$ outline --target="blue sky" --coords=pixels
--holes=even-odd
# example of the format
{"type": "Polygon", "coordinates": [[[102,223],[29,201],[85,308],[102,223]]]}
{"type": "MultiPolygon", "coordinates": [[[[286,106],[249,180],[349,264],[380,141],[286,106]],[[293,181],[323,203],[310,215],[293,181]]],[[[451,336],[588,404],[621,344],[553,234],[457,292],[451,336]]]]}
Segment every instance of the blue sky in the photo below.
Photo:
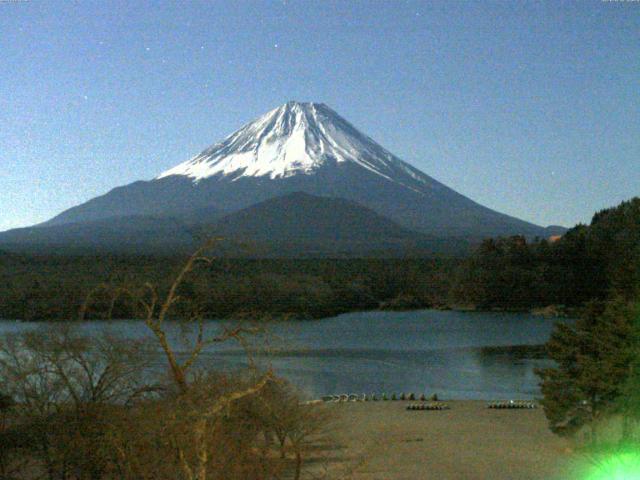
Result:
{"type": "Polygon", "coordinates": [[[458,191],[487,206],[536,223],[570,225],[589,221],[593,212],[640,194],[640,2],[587,0],[575,2],[474,1],[394,2],[247,1],[229,2],[33,1],[0,1],[0,230],[37,223],[117,186],[153,176],[195,154],[261,114],[289,100],[324,102],[396,155],[458,191]]]}

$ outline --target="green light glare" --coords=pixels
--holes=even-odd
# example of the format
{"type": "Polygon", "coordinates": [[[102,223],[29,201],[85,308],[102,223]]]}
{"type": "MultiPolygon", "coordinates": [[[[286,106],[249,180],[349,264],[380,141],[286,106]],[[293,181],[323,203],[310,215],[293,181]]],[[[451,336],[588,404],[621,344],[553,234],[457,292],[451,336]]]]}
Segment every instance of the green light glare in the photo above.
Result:
{"type": "Polygon", "coordinates": [[[604,458],[599,461],[587,476],[585,480],[640,480],[640,452],[635,451],[631,452],[617,453],[604,458]]]}

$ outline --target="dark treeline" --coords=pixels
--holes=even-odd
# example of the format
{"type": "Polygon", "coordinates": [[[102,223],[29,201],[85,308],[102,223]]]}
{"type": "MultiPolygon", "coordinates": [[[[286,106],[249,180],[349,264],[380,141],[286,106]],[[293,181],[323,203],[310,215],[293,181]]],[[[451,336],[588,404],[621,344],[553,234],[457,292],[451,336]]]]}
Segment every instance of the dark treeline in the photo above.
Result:
{"type": "MultiPolygon", "coordinates": [[[[461,260],[435,259],[235,259],[219,258],[196,272],[180,286],[183,309],[192,309],[195,304],[203,315],[210,318],[222,318],[246,315],[292,316],[296,318],[318,318],[350,311],[384,308],[403,308],[440,307],[448,304],[450,283],[461,260]]],[[[76,318],[88,294],[101,284],[112,287],[139,285],[149,282],[165,292],[184,261],[184,257],[130,256],[35,256],[0,254],[0,318],[35,320],[60,320],[76,318]]],[[[131,318],[140,316],[126,294],[113,304],[112,318],[131,318]]],[[[102,318],[109,309],[110,296],[97,293],[94,305],[87,313],[87,318],[102,318]]]]}
{"type": "Polygon", "coordinates": [[[590,225],[578,225],[556,241],[542,240],[528,242],[522,237],[485,240],[459,271],[452,295],[457,301],[482,309],[496,308],[514,310],[520,310],[551,305],[564,305],[568,307],[578,307],[590,300],[602,300],[616,295],[630,300],[636,295],[640,281],[640,198],[635,198],[616,207],[601,211],[595,214],[590,225]]]}
{"type": "MultiPolygon", "coordinates": [[[[590,225],[578,225],[556,240],[538,239],[531,242],[520,236],[485,240],[469,258],[343,259],[278,259],[218,258],[181,285],[182,308],[190,310],[196,305],[202,315],[212,319],[246,315],[318,318],[356,310],[464,307],[482,310],[492,309],[521,311],[558,304],[572,309],[592,300],[601,300],[614,296],[633,298],[640,283],[640,199],[636,198],[595,214],[590,225]]],[[[151,283],[165,292],[184,261],[185,256],[101,255],[19,255],[0,252],[0,318],[31,320],[60,320],[76,318],[88,294],[100,285],[123,287],[151,283]]],[[[97,307],[87,311],[87,318],[100,318],[107,310],[115,318],[133,318],[139,315],[126,294],[111,306],[107,294],[95,297],[97,307]]]]}

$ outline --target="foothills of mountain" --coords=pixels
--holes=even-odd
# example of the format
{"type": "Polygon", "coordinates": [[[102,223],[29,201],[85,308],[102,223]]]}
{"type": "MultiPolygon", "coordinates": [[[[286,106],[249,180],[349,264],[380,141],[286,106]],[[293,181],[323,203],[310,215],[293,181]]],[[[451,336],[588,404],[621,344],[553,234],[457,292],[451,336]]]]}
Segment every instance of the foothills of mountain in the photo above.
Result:
{"type": "MultiPolygon", "coordinates": [[[[194,249],[204,232],[242,236],[243,241],[256,242],[259,256],[302,256],[377,255],[388,249],[384,255],[411,254],[458,254],[487,237],[510,235],[545,238],[565,232],[562,227],[544,228],[489,209],[458,193],[401,160],[361,132],[324,104],[290,102],[267,113],[191,159],[166,171],[150,181],[139,181],[120,187],[61,213],[42,225],[0,233],[0,248],[43,253],[49,251],[73,253],[96,250],[132,253],[165,253],[194,249]]],[[[239,255],[244,251],[229,242],[228,249],[239,255]]]]}
{"type": "MultiPolygon", "coordinates": [[[[578,308],[591,300],[613,298],[634,298],[640,284],[640,199],[635,199],[597,213],[589,226],[579,224],[557,240],[528,240],[521,236],[485,240],[470,257],[408,258],[236,258],[221,256],[210,265],[196,269],[179,292],[185,303],[177,306],[177,313],[184,312],[196,304],[203,314],[214,319],[244,315],[318,318],[350,311],[371,309],[456,308],[496,309],[521,311],[551,305],[562,305],[569,309],[578,308]]],[[[0,317],[26,320],[75,318],[88,292],[100,284],[133,286],[151,282],[164,292],[185,260],[185,255],[158,255],[92,254],[72,255],[0,253],[0,317]]],[[[131,318],[139,314],[132,303],[122,298],[113,309],[114,318],[131,318]]],[[[257,232],[262,230],[259,214],[249,223],[229,217],[228,229],[250,226],[257,232]]],[[[406,232],[370,213],[378,231],[390,231],[402,237],[406,232]]],[[[94,311],[89,312],[89,318],[100,318],[99,312],[109,311],[109,298],[99,296],[94,311]]],[[[282,200],[255,207],[260,214],[282,200]]]]}
{"type": "Polygon", "coordinates": [[[87,222],[53,225],[47,224],[34,228],[16,229],[0,234],[0,240],[6,248],[16,252],[77,254],[82,253],[103,252],[134,254],[169,254],[177,251],[186,254],[196,249],[206,237],[216,236],[224,239],[218,250],[228,255],[251,257],[390,257],[426,257],[438,254],[461,255],[470,252],[470,241],[463,238],[446,238],[429,236],[407,229],[369,209],[349,200],[315,196],[300,191],[263,201],[222,217],[218,210],[200,209],[190,217],[198,216],[198,222],[185,218],[151,216],[115,217],[87,222]]]}

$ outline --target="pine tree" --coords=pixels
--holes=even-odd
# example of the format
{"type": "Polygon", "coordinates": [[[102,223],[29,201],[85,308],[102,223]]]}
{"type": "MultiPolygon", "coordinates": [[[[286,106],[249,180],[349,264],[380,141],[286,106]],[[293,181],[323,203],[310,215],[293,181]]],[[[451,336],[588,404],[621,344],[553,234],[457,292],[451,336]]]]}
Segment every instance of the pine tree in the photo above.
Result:
{"type": "Polygon", "coordinates": [[[542,369],[537,372],[542,380],[543,406],[552,431],[564,435],[570,435],[584,426],[591,426],[591,442],[597,442],[597,422],[603,417],[620,409],[620,397],[624,393],[633,361],[634,340],[633,329],[633,308],[623,300],[613,300],[606,303],[594,302],[588,304],[583,315],[574,325],[558,324],[547,345],[548,352],[557,365],[553,368],[542,369]]]}
{"type": "Polygon", "coordinates": [[[632,434],[640,419],[640,302],[637,302],[633,308],[631,313],[632,317],[632,326],[630,346],[630,360],[628,376],[626,381],[623,386],[618,404],[619,409],[622,416],[623,425],[621,442],[625,443],[636,439],[632,438],[632,434]]]}

